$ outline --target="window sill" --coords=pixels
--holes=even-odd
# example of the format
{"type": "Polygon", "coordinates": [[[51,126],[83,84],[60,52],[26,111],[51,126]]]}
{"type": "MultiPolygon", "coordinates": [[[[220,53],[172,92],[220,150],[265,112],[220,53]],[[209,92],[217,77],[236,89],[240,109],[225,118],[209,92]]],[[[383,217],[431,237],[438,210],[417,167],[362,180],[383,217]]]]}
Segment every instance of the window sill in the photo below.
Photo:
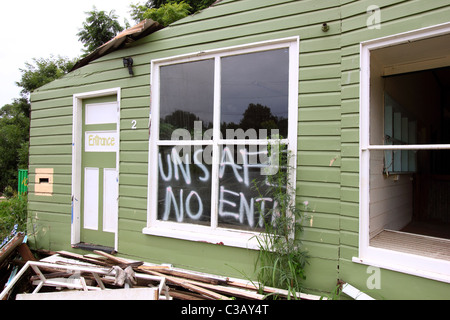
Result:
{"type": "Polygon", "coordinates": [[[235,230],[223,229],[209,230],[209,232],[194,230],[173,229],[157,227],[146,227],[141,231],[145,234],[155,236],[165,237],[184,240],[201,242],[232,247],[242,248],[254,250],[259,250],[259,245],[257,239],[258,233],[235,230]]]}
{"type": "Polygon", "coordinates": [[[385,269],[421,277],[443,282],[450,283],[450,276],[449,272],[450,268],[450,261],[428,257],[422,255],[404,252],[401,252],[391,248],[390,249],[371,246],[365,246],[364,248],[360,248],[360,253],[359,257],[352,257],[353,262],[385,269]]]}
{"type": "Polygon", "coordinates": [[[407,232],[385,229],[370,240],[370,246],[373,247],[413,254],[419,256],[427,257],[442,260],[450,261],[450,240],[448,239],[440,238],[407,232]]]}

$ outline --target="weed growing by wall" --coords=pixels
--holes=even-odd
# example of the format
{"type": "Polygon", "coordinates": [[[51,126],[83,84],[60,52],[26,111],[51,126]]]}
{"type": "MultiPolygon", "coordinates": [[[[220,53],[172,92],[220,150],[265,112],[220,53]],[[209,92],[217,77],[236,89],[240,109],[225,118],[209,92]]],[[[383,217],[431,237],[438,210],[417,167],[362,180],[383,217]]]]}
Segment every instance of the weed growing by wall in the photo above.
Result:
{"type": "MultiPolygon", "coordinates": [[[[295,292],[300,292],[302,287],[302,282],[306,277],[304,270],[308,257],[307,253],[302,247],[300,236],[302,229],[302,221],[305,217],[301,209],[295,204],[295,191],[290,180],[290,173],[296,169],[289,166],[291,156],[288,151],[285,145],[279,144],[275,146],[271,145],[271,153],[276,149],[278,159],[279,169],[274,175],[267,175],[267,178],[261,182],[255,182],[255,187],[260,193],[262,197],[270,195],[276,203],[273,208],[264,213],[265,230],[257,238],[259,245],[259,253],[256,265],[256,269],[259,283],[264,286],[269,286],[288,290],[291,298],[297,299],[295,292]]],[[[272,153],[271,160],[274,158],[272,153]]]]}

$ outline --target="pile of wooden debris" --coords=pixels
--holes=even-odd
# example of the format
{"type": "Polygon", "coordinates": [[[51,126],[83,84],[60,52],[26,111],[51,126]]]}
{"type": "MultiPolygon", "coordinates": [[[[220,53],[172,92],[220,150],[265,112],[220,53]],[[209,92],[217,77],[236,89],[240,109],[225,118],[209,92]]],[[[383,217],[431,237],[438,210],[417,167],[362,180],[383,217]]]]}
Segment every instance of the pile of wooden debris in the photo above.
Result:
{"type": "MultiPolygon", "coordinates": [[[[158,265],[125,259],[100,251],[94,251],[90,254],[84,255],[64,251],[50,252],[41,250],[35,253],[44,258],[37,260],[23,241],[23,235],[16,238],[9,246],[8,253],[2,252],[2,262],[9,259],[9,268],[0,269],[0,273],[10,272],[9,278],[5,283],[0,294],[0,300],[13,299],[38,299],[53,300],[62,299],[67,300],[86,299],[112,300],[116,299],[125,300],[129,299],[138,300],[228,300],[232,299],[263,300],[270,296],[275,295],[282,298],[287,298],[287,291],[278,289],[265,287],[262,291],[252,282],[213,275],[205,274],[177,268],[167,265],[158,265]]],[[[298,294],[298,298],[311,300],[321,298],[316,296],[304,294],[298,294]]]]}

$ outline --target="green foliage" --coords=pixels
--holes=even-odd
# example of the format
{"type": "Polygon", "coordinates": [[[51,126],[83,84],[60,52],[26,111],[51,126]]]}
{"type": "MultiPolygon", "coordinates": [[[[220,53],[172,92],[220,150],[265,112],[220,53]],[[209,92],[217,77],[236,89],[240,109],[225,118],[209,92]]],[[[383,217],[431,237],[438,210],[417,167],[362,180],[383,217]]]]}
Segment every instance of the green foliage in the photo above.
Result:
{"type": "Polygon", "coordinates": [[[273,162],[274,159],[278,167],[276,173],[267,175],[267,180],[263,181],[259,184],[255,182],[255,187],[260,193],[261,197],[268,196],[272,197],[277,206],[267,212],[264,218],[265,224],[265,230],[257,238],[259,245],[259,254],[257,262],[257,268],[258,282],[264,286],[267,286],[286,289],[290,294],[289,298],[297,298],[295,293],[301,291],[302,286],[302,282],[306,277],[304,273],[304,269],[308,258],[308,254],[302,247],[300,236],[302,229],[302,222],[305,218],[302,210],[295,204],[295,193],[289,179],[289,172],[296,169],[288,166],[290,156],[285,145],[278,143],[270,146],[269,154],[273,162]]]}
{"type": "Polygon", "coordinates": [[[28,151],[29,129],[29,102],[24,98],[20,99],[15,99],[13,103],[6,105],[0,109],[0,194],[8,186],[13,186],[17,188],[17,183],[18,168],[28,168],[28,151]]]}
{"type": "Polygon", "coordinates": [[[75,59],[71,59],[59,56],[57,57],[50,56],[50,58],[33,58],[33,63],[25,63],[26,68],[20,70],[22,74],[21,80],[15,83],[20,87],[23,87],[21,92],[23,97],[27,97],[34,90],[68,73],[76,62],[75,59]]]}
{"type": "Polygon", "coordinates": [[[211,5],[217,1],[218,0],[198,0],[200,1],[192,0],[188,0],[188,2],[195,10],[195,12],[205,9],[211,6],[211,5]]]}
{"type": "Polygon", "coordinates": [[[190,5],[184,2],[178,3],[169,3],[165,4],[158,8],[153,8],[146,11],[143,15],[143,19],[151,19],[159,23],[164,26],[168,26],[168,25],[189,15],[191,9],[190,5]]]}
{"type": "Polygon", "coordinates": [[[11,198],[0,202],[0,241],[10,234],[16,224],[18,225],[17,232],[26,232],[27,210],[27,196],[18,196],[16,195],[11,198]]]}
{"type": "Polygon", "coordinates": [[[92,11],[85,12],[88,16],[83,24],[83,28],[76,34],[85,47],[84,51],[86,55],[112,39],[120,32],[124,30],[124,29],[117,20],[118,17],[113,10],[108,13],[104,11],[97,11],[96,7],[94,6],[92,11]]]}
{"type": "MultiPolygon", "coordinates": [[[[182,2],[184,2],[190,6],[191,7],[190,14],[192,14],[196,12],[204,9],[212,5],[216,0],[182,0],[182,2]]],[[[163,2],[164,3],[178,3],[181,1],[179,0],[175,0],[157,1],[155,0],[155,3],[159,2],[159,3],[163,2]]],[[[160,6],[154,6],[158,8],[163,4],[158,5],[160,6]]]]}
{"type": "Polygon", "coordinates": [[[178,20],[208,7],[213,4],[216,0],[155,0],[151,1],[146,1],[143,5],[139,4],[131,4],[131,16],[136,23],[149,18],[165,26],[166,26],[178,20]]]}

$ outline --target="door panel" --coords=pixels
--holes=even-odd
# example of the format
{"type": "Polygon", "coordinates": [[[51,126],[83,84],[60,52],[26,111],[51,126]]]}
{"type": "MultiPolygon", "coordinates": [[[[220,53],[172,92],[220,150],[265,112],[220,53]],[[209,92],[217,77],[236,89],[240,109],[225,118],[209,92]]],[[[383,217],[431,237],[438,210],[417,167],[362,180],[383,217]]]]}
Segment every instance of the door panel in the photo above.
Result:
{"type": "Polygon", "coordinates": [[[82,175],[81,179],[82,195],[81,204],[82,212],[81,216],[82,220],[80,234],[81,242],[90,244],[114,247],[115,237],[117,230],[118,208],[118,174],[117,155],[119,143],[118,126],[117,96],[110,96],[101,98],[87,99],[83,101],[82,150],[81,169],[82,175]]]}
{"type": "Polygon", "coordinates": [[[103,194],[103,231],[108,232],[115,232],[117,228],[118,212],[118,208],[116,204],[118,197],[118,187],[117,178],[118,180],[117,172],[115,168],[105,168],[103,176],[104,176],[103,183],[104,181],[103,194]]]}
{"type": "Polygon", "coordinates": [[[98,230],[98,223],[99,191],[99,168],[90,168],[86,167],[84,171],[84,176],[85,184],[84,191],[83,226],[85,229],[98,230]]]}

